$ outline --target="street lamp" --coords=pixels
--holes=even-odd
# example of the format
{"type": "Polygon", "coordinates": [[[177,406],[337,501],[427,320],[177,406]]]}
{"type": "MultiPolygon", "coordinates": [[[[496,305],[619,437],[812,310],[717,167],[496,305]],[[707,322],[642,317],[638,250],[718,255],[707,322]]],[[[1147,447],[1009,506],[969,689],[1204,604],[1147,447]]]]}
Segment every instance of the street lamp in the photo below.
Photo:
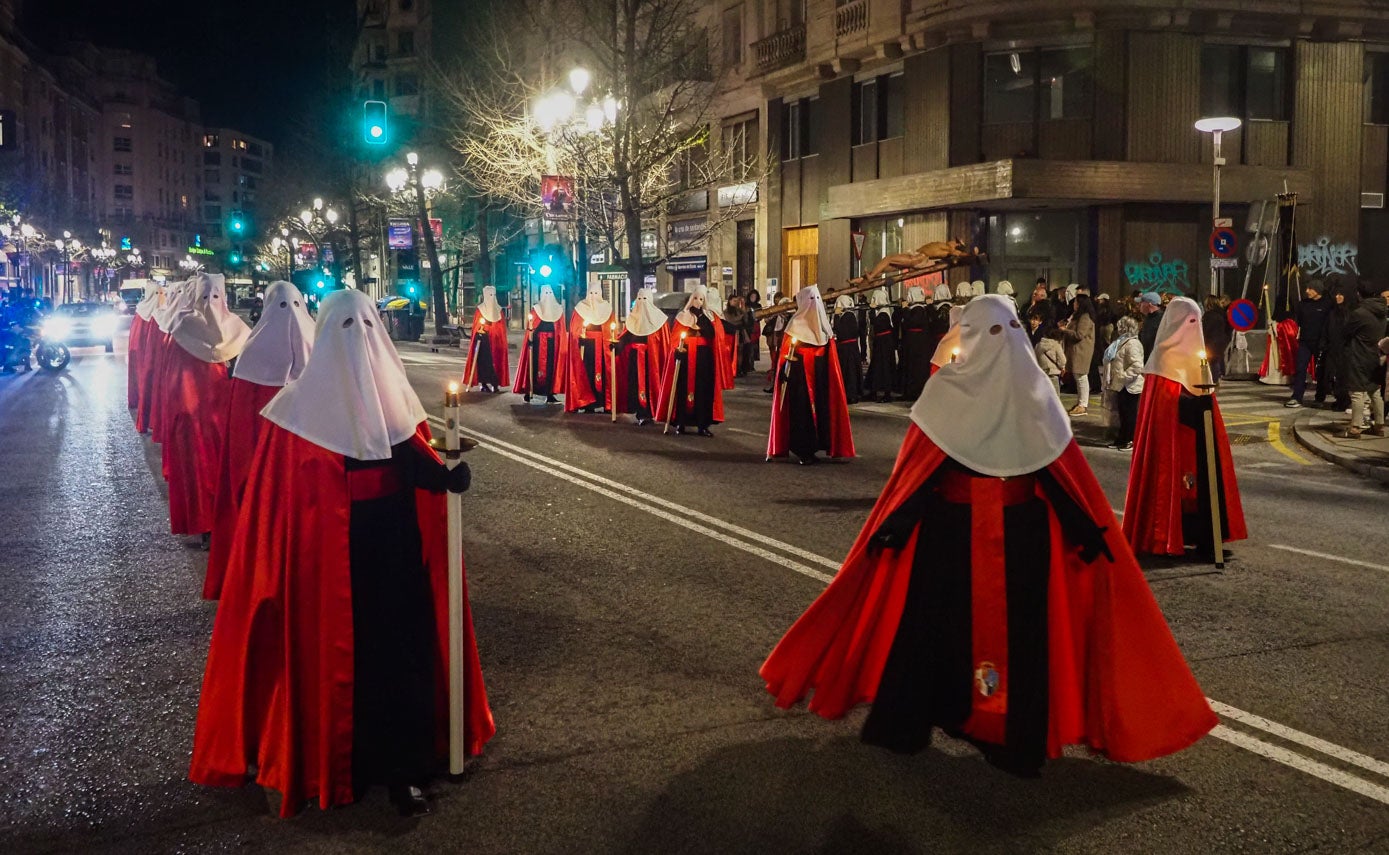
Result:
{"type": "MultiPolygon", "coordinates": [[[[1213,229],[1220,218],[1221,198],[1221,169],[1226,163],[1222,151],[1222,138],[1224,133],[1236,130],[1241,127],[1242,122],[1239,118],[1226,116],[1203,118],[1195,122],[1195,127],[1199,132],[1212,134],[1213,148],[1213,190],[1212,223],[1213,229]]],[[[1213,292],[1223,293],[1223,268],[1217,268],[1214,254],[1212,254],[1211,269],[1211,284],[1213,292]]]]}
{"type": "MultiPolygon", "coordinates": [[[[318,256],[318,263],[323,264],[323,248],[325,244],[333,248],[332,238],[337,231],[337,227],[340,217],[336,209],[330,204],[326,204],[322,197],[315,197],[309,206],[300,211],[297,218],[289,218],[281,229],[282,243],[289,244],[291,227],[305,234],[313,245],[318,256]]],[[[339,259],[335,251],[333,264],[340,269],[339,259]]],[[[343,278],[338,274],[339,281],[343,278]]],[[[290,244],[291,249],[296,247],[290,244]]]]}
{"type": "Polygon", "coordinates": [[[62,302],[70,302],[71,292],[71,273],[70,269],[72,258],[80,252],[83,248],[80,241],[73,238],[70,231],[63,231],[63,238],[55,239],[53,243],[55,249],[62,255],[62,276],[61,280],[62,286],[59,290],[62,297],[62,302]]]}
{"type": "Polygon", "coordinates": [[[17,242],[20,256],[19,269],[21,287],[32,292],[32,262],[29,252],[31,242],[42,239],[42,234],[30,224],[23,221],[22,216],[17,213],[12,216],[10,223],[0,225],[0,235],[13,239],[17,242]]]}
{"type": "Polygon", "coordinates": [[[446,189],[443,173],[436,169],[427,169],[421,172],[419,154],[412,151],[406,155],[407,168],[398,167],[387,172],[384,177],[388,187],[394,194],[403,194],[413,189],[416,217],[423,237],[430,269],[431,298],[434,304],[435,344],[448,343],[445,329],[448,320],[446,310],[442,271],[436,242],[431,224],[429,200],[446,189]]]}
{"type": "Polygon", "coordinates": [[[117,254],[116,250],[103,241],[99,247],[92,248],[89,253],[96,263],[96,268],[100,277],[104,298],[109,296],[112,273],[111,263],[117,254]]]}

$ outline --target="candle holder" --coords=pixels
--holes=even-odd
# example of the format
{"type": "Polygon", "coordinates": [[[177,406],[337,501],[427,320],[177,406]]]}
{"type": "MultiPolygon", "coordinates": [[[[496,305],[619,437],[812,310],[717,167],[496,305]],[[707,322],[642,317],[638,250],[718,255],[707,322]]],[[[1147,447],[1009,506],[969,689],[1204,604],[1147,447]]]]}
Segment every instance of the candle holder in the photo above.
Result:
{"type": "Polygon", "coordinates": [[[790,343],[786,360],[788,362],[800,361],[796,353],[798,341],[794,336],[790,336],[790,343]]]}
{"type": "Polygon", "coordinates": [[[960,348],[957,347],[952,349],[950,356],[949,362],[952,364],[957,363],[960,352],[960,348]]]}
{"type": "Polygon", "coordinates": [[[1200,363],[1200,382],[1196,383],[1196,388],[1213,393],[1216,386],[1207,356],[1206,351],[1202,350],[1198,352],[1198,356],[1200,363]]]}

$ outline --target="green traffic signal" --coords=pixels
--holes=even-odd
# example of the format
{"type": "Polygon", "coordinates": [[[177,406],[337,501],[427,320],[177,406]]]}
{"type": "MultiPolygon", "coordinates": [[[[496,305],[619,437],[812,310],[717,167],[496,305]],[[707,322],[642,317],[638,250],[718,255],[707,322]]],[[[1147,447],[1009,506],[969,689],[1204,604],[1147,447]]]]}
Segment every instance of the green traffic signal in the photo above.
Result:
{"type": "Polygon", "coordinates": [[[385,145],[388,140],[388,115],[387,104],[382,101],[371,100],[363,103],[363,129],[364,141],[371,145],[385,145]]]}

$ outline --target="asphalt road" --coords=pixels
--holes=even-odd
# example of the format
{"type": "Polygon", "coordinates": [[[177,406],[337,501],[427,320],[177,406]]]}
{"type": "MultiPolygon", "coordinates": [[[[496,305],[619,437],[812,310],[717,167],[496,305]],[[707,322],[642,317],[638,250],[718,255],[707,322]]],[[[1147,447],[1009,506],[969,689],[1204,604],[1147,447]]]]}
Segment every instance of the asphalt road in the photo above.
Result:
{"type": "MultiPolygon", "coordinates": [[[[353,807],[277,820],[257,788],[215,792],[185,781],[201,669],[215,606],[200,600],[204,554],[169,534],[157,449],[135,434],[124,403],[125,357],[82,350],[66,374],[0,377],[0,839],[8,852],[130,851],[480,852],[1389,852],[1389,545],[1383,489],[1300,452],[1280,428],[1279,391],[1244,382],[1222,389],[1251,533],[1223,574],[1178,562],[1145,564],[1154,590],[1207,695],[1219,703],[1223,727],[1188,751],[1160,761],[1124,767],[1078,754],[1050,764],[1040,781],[1018,781],[986,766],[971,749],[944,738],[920,757],[899,757],[858,744],[862,710],[839,723],[774,709],[755,672],[769,649],[831,577],[884,483],[906,427],[905,406],[868,405],[853,415],[859,459],[815,467],[763,462],[769,401],[753,377],[728,398],[728,420],[711,439],[671,436],[502,396],[468,395],[463,424],[482,444],[470,456],[474,489],[466,496],[468,564],[475,623],[499,734],[461,782],[435,784],[431,817],[400,820],[379,791],[353,807]]],[[[461,371],[461,357],[407,345],[403,357],[424,402],[437,415],[446,381],[461,371]]],[[[1097,447],[1086,452],[1115,507],[1122,507],[1127,455],[1097,447]]]]}

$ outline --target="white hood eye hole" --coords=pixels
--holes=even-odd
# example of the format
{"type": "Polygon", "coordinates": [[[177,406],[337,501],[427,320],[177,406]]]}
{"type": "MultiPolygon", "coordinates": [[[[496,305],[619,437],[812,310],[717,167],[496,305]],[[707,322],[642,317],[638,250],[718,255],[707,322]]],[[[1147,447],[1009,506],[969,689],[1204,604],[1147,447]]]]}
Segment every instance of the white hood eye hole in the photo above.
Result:
{"type": "Polygon", "coordinates": [[[282,308],[287,308],[287,302],[285,301],[281,301],[279,305],[282,308]]]}
{"type": "Polygon", "coordinates": [[[295,300],[297,301],[293,301],[293,305],[296,307],[298,307],[300,305],[299,301],[295,300]]]}
{"type": "Polygon", "coordinates": [[[374,325],[372,321],[368,319],[364,319],[364,324],[368,327],[374,328],[374,325]]]}
{"type": "Polygon", "coordinates": [[[344,320],[342,324],[342,328],[346,329],[352,326],[355,320],[353,317],[349,317],[344,320]]]}
{"type": "Polygon", "coordinates": [[[1021,328],[1021,323],[1017,320],[1012,320],[1008,323],[1012,328],[1019,329],[1021,328]]]}
{"type": "Polygon", "coordinates": [[[992,335],[997,335],[1001,333],[1004,327],[1000,324],[995,324],[990,327],[989,332],[992,335]]]}

